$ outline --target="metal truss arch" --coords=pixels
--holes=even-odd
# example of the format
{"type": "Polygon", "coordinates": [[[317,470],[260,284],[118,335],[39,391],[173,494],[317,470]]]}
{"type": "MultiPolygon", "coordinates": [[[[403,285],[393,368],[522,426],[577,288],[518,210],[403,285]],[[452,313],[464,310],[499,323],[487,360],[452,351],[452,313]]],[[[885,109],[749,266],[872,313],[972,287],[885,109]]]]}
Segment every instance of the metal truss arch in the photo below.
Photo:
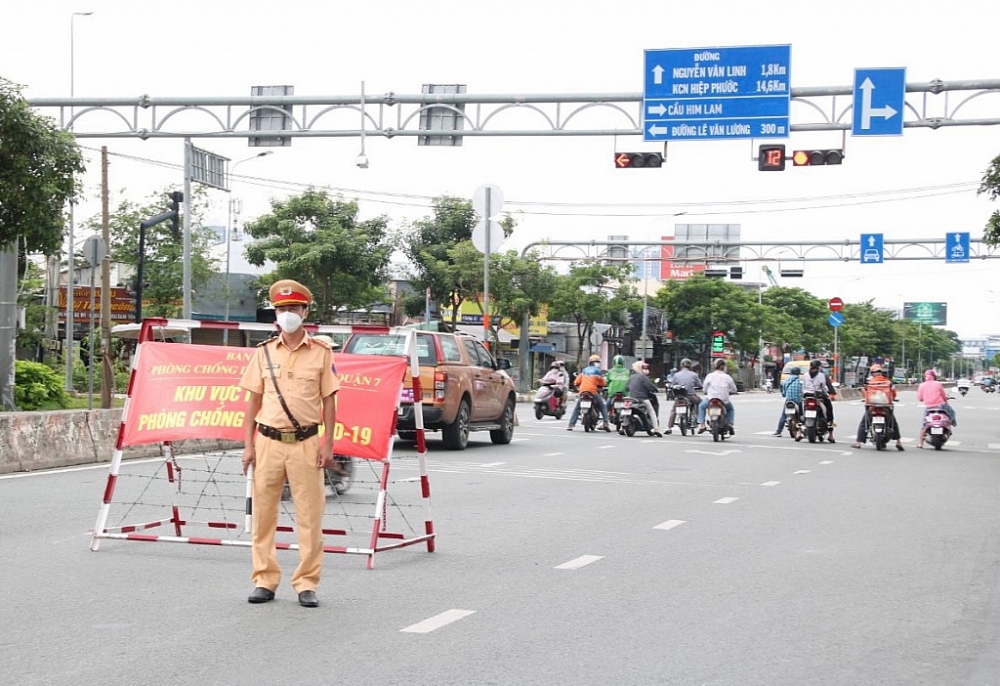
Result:
{"type": "MultiPolygon", "coordinates": [[[[377,132],[381,127],[380,122],[361,108],[360,104],[356,106],[351,104],[340,103],[325,107],[310,119],[305,127],[299,129],[305,131],[312,130],[316,122],[323,116],[337,110],[341,110],[357,112],[361,112],[363,119],[371,123],[377,132]]],[[[303,115],[305,114],[303,109],[303,115]]]]}
{"type": "Polygon", "coordinates": [[[534,104],[522,103],[509,103],[498,107],[487,115],[482,121],[479,127],[476,127],[474,130],[482,132],[486,130],[486,125],[496,116],[505,111],[517,108],[524,108],[540,115],[549,125],[552,131],[560,130],[550,116],[546,114],[543,110],[534,104]]]}
{"type": "Polygon", "coordinates": [[[974,93],[966,97],[957,104],[947,115],[947,119],[954,119],[959,110],[971,101],[979,97],[987,95],[995,95],[1000,94],[1000,89],[989,89],[974,93]]]}
{"type": "Polygon", "coordinates": [[[188,112],[195,111],[204,113],[216,121],[219,126],[219,130],[224,131],[229,130],[217,114],[203,106],[192,105],[188,106],[177,106],[157,121],[154,113],[152,131],[159,133],[164,133],[163,126],[174,116],[182,112],[188,112]]]}
{"type": "MultiPolygon", "coordinates": [[[[400,129],[405,130],[406,126],[413,120],[425,112],[430,112],[436,109],[441,109],[446,110],[455,114],[473,130],[476,128],[473,120],[461,109],[454,105],[446,104],[438,104],[434,105],[426,105],[420,107],[404,118],[401,115],[398,121],[400,129]]],[[[457,131],[452,133],[457,136],[457,131]]]]}
{"type": "Polygon", "coordinates": [[[73,132],[74,123],[84,115],[93,112],[107,112],[113,114],[123,121],[130,131],[136,131],[136,125],[135,121],[130,122],[128,118],[121,112],[107,107],[91,106],[78,111],[72,111],[70,118],[63,126],[65,130],[73,132]]]}
{"type": "Polygon", "coordinates": [[[565,130],[570,121],[579,114],[589,109],[602,108],[608,108],[616,111],[622,114],[631,126],[637,129],[641,126],[622,106],[609,102],[596,102],[583,105],[575,109],[566,116],[561,122],[560,129],[565,130]]]}

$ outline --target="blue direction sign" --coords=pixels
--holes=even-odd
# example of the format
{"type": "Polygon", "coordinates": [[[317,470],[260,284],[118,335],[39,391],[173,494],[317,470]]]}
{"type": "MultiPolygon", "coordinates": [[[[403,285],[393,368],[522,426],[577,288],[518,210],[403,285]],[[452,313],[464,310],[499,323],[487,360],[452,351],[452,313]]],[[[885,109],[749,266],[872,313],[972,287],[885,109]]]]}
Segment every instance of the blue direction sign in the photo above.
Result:
{"type": "Polygon", "coordinates": [[[828,317],[828,324],[832,327],[836,328],[840,326],[844,323],[845,319],[844,315],[840,312],[831,312],[828,317]]]}
{"type": "Polygon", "coordinates": [[[901,135],[903,131],[903,109],[905,105],[905,68],[879,68],[875,69],[856,69],[853,90],[853,113],[852,136],[882,136],[901,135]]]}
{"type": "Polygon", "coordinates": [[[880,264],[884,262],[883,241],[883,234],[879,233],[877,234],[861,234],[860,239],[859,259],[862,264],[880,264]]]}
{"type": "Polygon", "coordinates": [[[753,46],[687,49],[646,50],[644,64],[643,127],[644,141],[689,140],[716,140],[788,137],[791,90],[790,75],[790,45],[753,46]]]}
{"type": "Polygon", "coordinates": [[[969,262],[970,242],[970,234],[967,232],[954,232],[946,234],[945,258],[947,263],[965,263],[969,262]]]}

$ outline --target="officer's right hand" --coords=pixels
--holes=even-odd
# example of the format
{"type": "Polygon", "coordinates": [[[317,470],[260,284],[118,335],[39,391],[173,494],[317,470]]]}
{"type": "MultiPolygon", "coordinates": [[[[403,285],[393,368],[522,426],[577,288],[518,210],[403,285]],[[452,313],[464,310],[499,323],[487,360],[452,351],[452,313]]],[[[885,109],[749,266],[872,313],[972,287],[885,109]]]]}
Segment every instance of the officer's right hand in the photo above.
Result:
{"type": "Polygon", "coordinates": [[[242,466],[244,475],[247,474],[249,467],[255,467],[255,450],[253,444],[249,444],[245,447],[242,459],[242,466]]]}

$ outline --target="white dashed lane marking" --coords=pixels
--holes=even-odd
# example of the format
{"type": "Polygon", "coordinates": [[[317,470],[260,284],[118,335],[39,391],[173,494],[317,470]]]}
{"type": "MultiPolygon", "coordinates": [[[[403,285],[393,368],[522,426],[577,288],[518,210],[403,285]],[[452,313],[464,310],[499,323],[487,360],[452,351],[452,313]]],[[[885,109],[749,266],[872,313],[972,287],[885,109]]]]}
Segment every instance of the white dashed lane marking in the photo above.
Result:
{"type": "Polygon", "coordinates": [[[563,455],[565,453],[559,452],[555,452],[551,453],[547,453],[542,455],[544,457],[551,457],[563,455]]]}
{"type": "Polygon", "coordinates": [[[819,464],[824,465],[832,464],[834,462],[831,460],[823,460],[825,461],[820,461],[819,464]]]}
{"type": "Polygon", "coordinates": [[[724,497],[713,502],[716,504],[729,504],[738,500],[740,498],[734,497],[724,497]]]}
{"type": "Polygon", "coordinates": [[[807,474],[811,472],[811,470],[799,470],[794,472],[796,474],[807,474]]]}
{"type": "Polygon", "coordinates": [[[485,463],[481,466],[486,467],[494,467],[501,466],[506,464],[506,462],[493,462],[489,463],[485,463]]]}
{"type": "Polygon", "coordinates": [[[557,566],[554,569],[569,570],[575,570],[604,558],[603,556],[589,555],[584,555],[557,566]]]}
{"type": "Polygon", "coordinates": [[[684,520],[669,520],[653,527],[654,529],[663,530],[668,530],[676,527],[684,523],[684,520]]]}
{"type": "Polygon", "coordinates": [[[404,628],[400,630],[401,632],[414,633],[428,633],[442,627],[475,613],[475,611],[458,609],[451,609],[435,616],[404,628]]]}
{"type": "Polygon", "coordinates": [[[761,486],[775,486],[780,484],[782,482],[778,481],[769,481],[761,483],[761,486]]]}
{"type": "Polygon", "coordinates": [[[1000,443],[989,443],[988,446],[991,449],[1000,449],[1000,443]]]}

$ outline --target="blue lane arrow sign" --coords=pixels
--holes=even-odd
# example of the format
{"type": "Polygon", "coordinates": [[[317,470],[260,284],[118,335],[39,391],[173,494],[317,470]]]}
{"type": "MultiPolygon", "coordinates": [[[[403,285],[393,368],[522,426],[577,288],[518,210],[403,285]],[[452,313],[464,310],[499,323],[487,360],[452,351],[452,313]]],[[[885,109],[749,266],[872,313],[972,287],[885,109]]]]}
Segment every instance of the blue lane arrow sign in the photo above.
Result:
{"type": "Polygon", "coordinates": [[[836,328],[840,326],[844,323],[845,319],[843,314],[839,312],[831,312],[828,317],[828,322],[830,326],[836,328]]]}
{"type": "Polygon", "coordinates": [[[946,263],[969,263],[970,241],[970,234],[967,232],[953,232],[946,234],[946,240],[945,253],[946,263]]]}
{"type": "Polygon", "coordinates": [[[862,264],[882,264],[884,260],[883,241],[883,234],[879,233],[877,234],[861,234],[860,238],[859,259],[862,264]]]}
{"type": "Polygon", "coordinates": [[[853,92],[853,109],[852,136],[880,136],[901,135],[903,131],[903,109],[905,105],[905,68],[881,68],[877,69],[856,69],[853,92]]]}

